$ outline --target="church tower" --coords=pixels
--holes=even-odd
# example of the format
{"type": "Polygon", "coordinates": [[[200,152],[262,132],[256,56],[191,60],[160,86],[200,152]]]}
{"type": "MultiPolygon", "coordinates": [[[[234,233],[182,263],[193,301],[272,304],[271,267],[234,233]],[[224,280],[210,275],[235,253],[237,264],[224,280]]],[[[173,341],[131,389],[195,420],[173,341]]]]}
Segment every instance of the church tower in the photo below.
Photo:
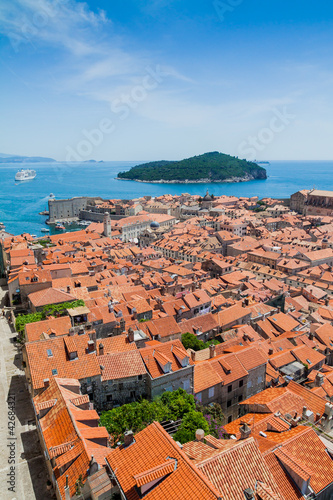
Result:
{"type": "Polygon", "coordinates": [[[111,237],[111,220],[110,215],[107,211],[104,215],[104,230],[103,232],[104,236],[109,237],[111,237]]]}

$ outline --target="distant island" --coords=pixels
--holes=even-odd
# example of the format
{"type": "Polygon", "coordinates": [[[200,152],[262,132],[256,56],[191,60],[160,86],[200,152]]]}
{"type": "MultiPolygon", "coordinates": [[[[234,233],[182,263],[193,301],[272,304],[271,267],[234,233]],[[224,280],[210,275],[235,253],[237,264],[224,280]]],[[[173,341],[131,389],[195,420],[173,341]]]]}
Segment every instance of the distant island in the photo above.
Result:
{"type": "Polygon", "coordinates": [[[0,154],[0,163],[40,163],[44,162],[46,163],[53,162],[57,162],[54,159],[45,157],[34,157],[22,156],[14,155],[0,154]]]}
{"type": "Polygon", "coordinates": [[[132,167],[129,171],[123,172],[119,172],[117,179],[126,180],[133,180],[141,182],[166,183],[200,183],[227,182],[243,182],[258,179],[267,179],[267,174],[265,168],[261,167],[256,163],[243,160],[237,158],[229,155],[217,152],[211,152],[179,161],[159,161],[146,163],[132,167]]]}

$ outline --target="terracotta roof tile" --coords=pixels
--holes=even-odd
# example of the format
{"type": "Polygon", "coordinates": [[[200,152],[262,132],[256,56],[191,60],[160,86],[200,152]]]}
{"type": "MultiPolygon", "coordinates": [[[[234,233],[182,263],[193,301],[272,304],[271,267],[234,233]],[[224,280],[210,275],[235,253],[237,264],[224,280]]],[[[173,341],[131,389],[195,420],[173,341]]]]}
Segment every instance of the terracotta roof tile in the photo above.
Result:
{"type": "MultiPolygon", "coordinates": [[[[164,374],[164,373],[157,359],[160,358],[161,363],[164,364],[170,360],[172,373],[183,368],[178,359],[176,355],[174,355],[172,351],[174,346],[178,347],[187,357],[187,352],[179,340],[172,340],[174,341],[164,342],[157,346],[150,347],[146,347],[139,350],[140,353],[148,371],[152,378],[156,378],[164,374]]],[[[193,361],[189,358],[188,365],[194,365],[193,361]]]]}
{"type": "Polygon", "coordinates": [[[138,350],[132,350],[128,351],[104,355],[98,357],[99,364],[103,366],[102,375],[102,380],[113,380],[126,378],[146,374],[146,369],[138,350]]]}
{"type": "Polygon", "coordinates": [[[230,449],[210,459],[205,460],[197,466],[209,479],[220,492],[222,498],[240,500],[244,498],[244,490],[250,488],[255,491],[258,480],[271,488],[273,493],[278,500],[284,500],[273,477],[253,439],[250,438],[240,442],[230,449]]]}
{"type": "Polygon", "coordinates": [[[121,487],[128,500],[139,500],[140,496],[138,491],[135,476],[143,477],[158,466],[164,465],[168,461],[168,457],[172,457],[176,462],[176,469],[170,472],[153,488],[145,493],[145,500],[160,500],[164,499],[175,500],[180,498],[184,500],[191,500],[195,498],[209,500],[217,500],[220,494],[207,478],[192,464],[186,455],[163,429],[160,424],[155,422],[135,436],[135,442],[127,447],[120,446],[110,452],[107,461],[114,472],[121,487]]]}

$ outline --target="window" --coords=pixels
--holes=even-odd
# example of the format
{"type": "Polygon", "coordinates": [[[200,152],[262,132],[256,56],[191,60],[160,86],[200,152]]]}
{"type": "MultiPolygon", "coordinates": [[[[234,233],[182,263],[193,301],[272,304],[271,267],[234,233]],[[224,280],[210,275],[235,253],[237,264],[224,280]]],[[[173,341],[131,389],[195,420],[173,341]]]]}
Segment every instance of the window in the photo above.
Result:
{"type": "Polygon", "coordinates": [[[238,402],[241,402],[243,400],[243,396],[241,395],[239,396],[238,397],[238,402]]]}
{"type": "Polygon", "coordinates": [[[190,380],[184,380],[183,382],[182,380],[182,385],[184,390],[187,391],[191,390],[190,389],[190,380]]]}
{"type": "Polygon", "coordinates": [[[228,386],[228,393],[232,392],[232,384],[228,386]]]}
{"type": "Polygon", "coordinates": [[[248,381],[247,386],[247,388],[251,388],[252,386],[252,381],[248,381]]]}
{"type": "Polygon", "coordinates": [[[141,373],[139,376],[138,374],[138,380],[141,381],[143,377],[141,373]]]}
{"type": "Polygon", "coordinates": [[[92,380],[91,377],[88,377],[87,380],[87,384],[91,384],[92,380]]]}
{"type": "Polygon", "coordinates": [[[243,385],[244,381],[242,380],[240,380],[239,383],[239,387],[243,387],[243,385]]]}
{"type": "Polygon", "coordinates": [[[232,416],[231,414],[228,418],[228,423],[231,423],[232,421],[232,416]]]}
{"type": "Polygon", "coordinates": [[[123,388],[123,383],[119,383],[119,390],[122,390],[123,388]]]}
{"type": "Polygon", "coordinates": [[[111,402],[112,400],[112,395],[107,395],[107,399],[106,397],[107,402],[111,402]]]}
{"type": "Polygon", "coordinates": [[[262,375],[261,377],[260,375],[258,378],[258,384],[262,383],[263,379],[262,375]]]}
{"type": "Polygon", "coordinates": [[[52,351],[51,349],[47,349],[47,355],[48,357],[52,357],[53,356],[52,351]]]}
{"type": "Polygon", "coordinates": [[[213,387],[211,388],[209,388],[209,398],[215,397],[214,396],[215,388],[213,387]]]}
{"type": "Polygon", "coordinates": [[[52,369],[52,375],[57,375],[58,374],[57,369],[52,369]]]}
{"type": "Polygon", "coordinates": [[[197,393],[196,397],[199,402],[202,402],[202,393],[200,392],[198,393],[197,393]]]}
{"type": "Polygon", "coordinates": [[[231,405],[232,404],[232,400],[228,400],[227,403],[227,407],[228,409],[231,405]]]}

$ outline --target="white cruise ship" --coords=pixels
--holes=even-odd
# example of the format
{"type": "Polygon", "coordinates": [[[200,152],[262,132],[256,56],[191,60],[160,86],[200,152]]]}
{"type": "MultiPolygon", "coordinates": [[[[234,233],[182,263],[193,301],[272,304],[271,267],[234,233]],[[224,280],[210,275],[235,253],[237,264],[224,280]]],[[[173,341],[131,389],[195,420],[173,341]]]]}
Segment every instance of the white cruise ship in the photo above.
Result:
{"type": "Polygon", "coordinates": [[[16,173],[15,178],[16,181],[25,181],[34,179],[36,176],[36,171],[29,169],[23,170],[25,169],[22,169],[16,173]]]}

